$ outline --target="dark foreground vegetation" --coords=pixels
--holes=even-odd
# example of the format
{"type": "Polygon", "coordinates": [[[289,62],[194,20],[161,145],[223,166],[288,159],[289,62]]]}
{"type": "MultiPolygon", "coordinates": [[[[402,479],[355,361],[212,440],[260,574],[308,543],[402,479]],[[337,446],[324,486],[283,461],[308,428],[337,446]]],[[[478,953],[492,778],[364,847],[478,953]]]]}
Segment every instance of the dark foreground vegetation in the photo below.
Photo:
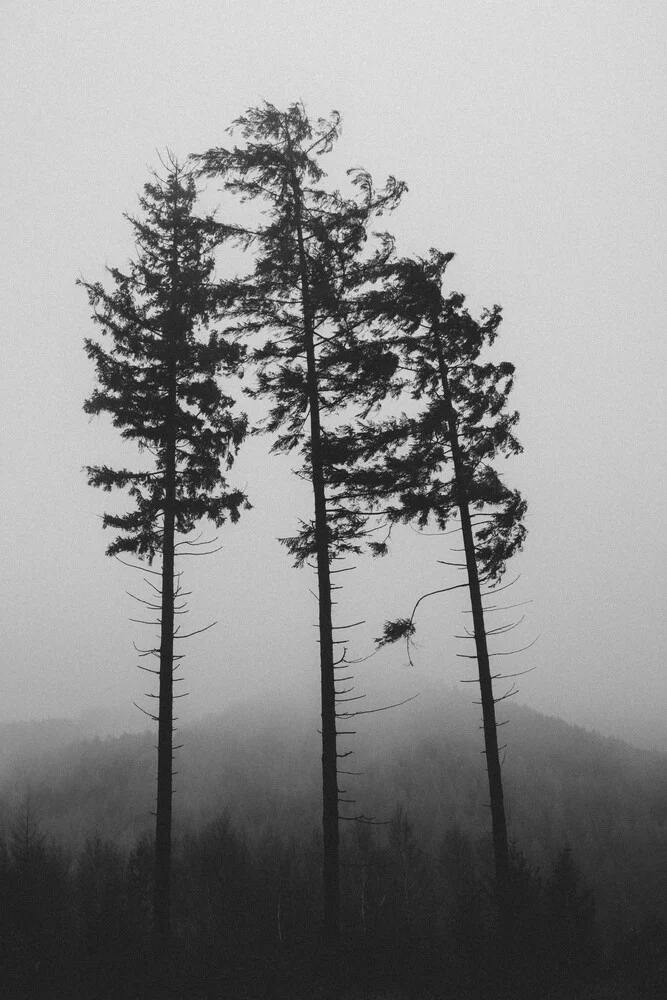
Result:
{"type": "Polygon", "coordinates": [[[0,790],[6,829],[0,849],[0,993],[3,997],[140,998],[164,995],[187,998],[414,997],[663,997],[667,882],[665,823],[667,819],[664,756],[644,753],[517,707],[513,721],[512,775],[507,782],[513,842],[511,927],[498,928],[493,901],[493,861],[478,748],[462,708],[435,704],[420,713],[420,739],[407,736],[409,726],[359,745],[364,772],[356,792],[382,825],[345,823],[341,844],[342,964],[338,989],[327,994],[332,975],[322,972],[318,775],[293,719],[290,738],[273,724],[258,741],[259,716],[222,717],[186,734],[192,773],[209,777],[195,786],[184,767],[174,849],[173,911],[175,944],[168,985],[159,983],[151,958],[153,851],[150,817],[138,806],[153,778],[150,735],[88,741],[8,765],[0,790]],[[531,767],[545,774],[540,787],[531,779],[531,767]]]}

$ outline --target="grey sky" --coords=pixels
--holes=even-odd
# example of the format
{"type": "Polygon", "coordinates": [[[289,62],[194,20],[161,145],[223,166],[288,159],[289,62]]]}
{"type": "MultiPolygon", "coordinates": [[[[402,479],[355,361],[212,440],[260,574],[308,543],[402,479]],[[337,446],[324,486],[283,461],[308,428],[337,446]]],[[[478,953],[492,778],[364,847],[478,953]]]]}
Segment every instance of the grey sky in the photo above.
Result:
{"type": "MultiPolygon", "coordinates": [[[[4,0],[1,80],[4,131],[1,419],[2,646],[0,718],[69,714],[98,703],[128,704],[147,688],[135,665],[132,640],[142,643],[141,628],[127,624],[140,576],[106,559],[99,517],[107,497],[87,487],[80,467],[119,455],[117,435],[101,420],[90,422],[80,408],[94,377],[80,345],[92,329],[86,297],[73,280],[102,278],[105,264],[121,264],[133,246],[123,211],[134,212],[138,193],[166,145],[182,156],[227,142],[224,130],[235,116],[265,98],[280,106],[300,98],[314,117],[337,107],[344,116],[344,136],[326,164],[333,184],[345,185],[344,168],[364,164],[380,182],[390,172],[407,181],[411,190],[388,223],[403,252],[425,253],[431,245],[458,253],[449,275],[474,308],[497,301],[505,307],[498,352],[518,367],[515,397],[525,454],[506,470],[530,501],[529,536],[513,596],[529,604],[519,643],[542,636],[534,648],[510,661],[513,669],[539,668],[521,680],[521,700],[567,719],[632,736],[666,740],[667,673],[664,668],[665,372],[664,5],[656,2],[326,2],[60,2],[4,0]]],[[[246,484],[255,508],[242,525],[221,531],[222,553],[185,566],[195,627],[217,618],[219,626],[190,644],[188,717],[274,690],[317,692],[315,610],[309,573],[295,571],[276,540],[310,512],[310,496],[289,472],[290,463],[267,456],[268,441],[252,441],[233,475],[246,484]]],[[[350,651],[366,654],[385,617],[408,612],[420,591],[452,582],[437,565],[451,539],[418,538],[406,530],[389,560],[359,565],[340,598],[343,619],[367,618],[350,651]]],[[[361,666],[358,687],[379,698],[418,689],[425,676],[455,685],[465,673],[452,633],[460,631],[462,599],[444,598],[423,611],[415,668],[396,649],[361,666]]]]}

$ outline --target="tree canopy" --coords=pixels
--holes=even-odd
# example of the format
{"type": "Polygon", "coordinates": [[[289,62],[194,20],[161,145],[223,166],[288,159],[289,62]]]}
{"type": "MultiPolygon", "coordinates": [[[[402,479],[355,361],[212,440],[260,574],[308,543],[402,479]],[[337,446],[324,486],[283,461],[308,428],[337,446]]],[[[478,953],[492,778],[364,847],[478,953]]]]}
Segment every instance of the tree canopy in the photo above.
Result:
{"type": "Polygon", "coordinates": [[[103,525],[120,532],[108,547],[107,554],[132,553],[152,560],[162,547],[161,519],[164,509],[165,440],[171,434],[176,445],[175,520],[176,531],[186,535],[202,517],[219,525],[228,518],[235,522],[247,501],[242,490],[230,488],[221,472],[221,459],[229,468],[248,427],[245,416],[233,413],[234,401],[222,390],[218,376],[237,372],[244,349],[220,329],[226,303],[226,289],[213,279],[214,252],[221,239],[220,224],[211,216],[200,218],[193,212],[197,194],[194,176],[173,160],[164,179],[154,175],[140,199],[141,216],[129,217],[138,254],[125,268],[108,268],[113,287],[108,291],[101,282],[78,282],[86,289],[104,340],[85,339],[85,351],[95,364],[98,384],[83,407],[88,414],[108,413],[122,435],[154,458],[151,469],[111,468],[105,465],[86,468],[90,484],[105,490],[127,489],[135,505],[126,514],[104,514],[103,525]]]}

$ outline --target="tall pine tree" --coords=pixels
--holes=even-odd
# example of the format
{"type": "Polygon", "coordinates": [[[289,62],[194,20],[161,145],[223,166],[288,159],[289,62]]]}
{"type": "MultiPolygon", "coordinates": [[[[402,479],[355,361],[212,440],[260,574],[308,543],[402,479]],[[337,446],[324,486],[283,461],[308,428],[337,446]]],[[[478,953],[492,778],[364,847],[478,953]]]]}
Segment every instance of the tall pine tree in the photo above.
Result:
{"type": "Polygon", "coordinates": [[[198,191],[193,176],[171,156],[163,179],[154,174],[140,199],[141,216],[129,217],[138,251],[126,269],[109,268],[113,288],[108,292],[101,283],[80,282],[86,289],[104,340],[86,339],[84,349],[96,367],[98,386],[83,407],[88,414],[108,413],[122,436],[153,456],[149,467],[139,470],[98,466],[86,468],[89,484],[107,490],[126,490],[134,504],[125,514],[104,514],[103,526],[119,532],[107,549],[107,555],[132,554],[150,563],[161,556],[161,588],[156,608],[160,625],[159,666],[158,752],[154,902],[155,927],[159,948],[168,946],[171,925],[170,902],[174,670],[179,658],[174,653],[175,580],[176,537],[188,535],[202,517],[220,526],[227,518],[236,521],[247,500],[242,490],[229,488],[221,464],[229,468],[246,432],[246,417],[233,414],[234,401],[220,389],[218,375],[237,372],[243,353],[238,344],[215,328],[225,306],[226,290],[213,280],[214,252],[221,239],[221,225],[212,217],[198,218],[193,211],[198,191]]]}
{"type": "MultiPolygon", "coordinates": [[[[508,362],[496,364],[479,359],[482,352],[494,342],[501,319],[500,307],[485,312],[480,322],[471,317],[460,294],[443,295],[443,274],[453,255],[432,251],[427,259],[393,259],[387,263],[381,285],[366,294],[359,307],[377,342],[396,360],[376,373],[374,398],[410,394],[409,413],[378,419],[365,419],[330,436],[336,504],[351,511],[383,508],[390,523],[414,523],[421,528],[433,523],[442,531],[458,516],[463,542],[467,585],[469,591],[480,688],[491,811],[496,880],[501,907],[505,906],[509,871],[509,854],[494,697],[484,612],[482,585],[498,582],[511,555],[523,545],[526,503],[518,492],[507,487],[491,463],[496,457],[521,451],[513,430],[519,415],[506,409],[515,368],[508,362]]],[[[386,623],[380,645],[410,637],[415,630],[413,617],[386,623]]],[[[370,543],[377,555],[386,552],[386,543],[370,543]]]]}
{"type": "Polygon", "coordinates": [[[304,463],[300,473],[312,483],[314,515],[287,544],[298,566],[311,557],[315,560],[318,583],[322,739],[323,835],[323,937],[335,955],[339,938],[339,804],[335,661],[332,616],[331,560],[345,551],[358,551],[359,518],[332,512],[327,501],[329,466],[327,434],[323,419],[353,397],[351,388],[340,391],[341,371],[361,371],[373,353],[360,353],[354,317],[354,300],[378,261],[362,254],[370,220],[396,205],[405,186],[390,178],[384,190],[375,192],[370,176],[363,170],[350,171],[357,195],[347,198],[319,187],[324,174],[318,158],[330,151],[340,132],[340,116],[336,113],[311,124],[302,105],[293,103],[285,112],[267,104],[249,110],[233,126],[246,142],[242,148],[216,148],[195,157],[205,175],[222,177],[226,189],[245,200],[258,199],[264,206],[264,221],[255,228],[236,231],[242,244],[255,250],[255,270],[242,285],[238,306],[239,324],[247,334],[269,336],[252,354],[257,372],[255,397],[270,399],[271,407],[264,429],[277,434],[274,451],[300,451],[304,463]]]}

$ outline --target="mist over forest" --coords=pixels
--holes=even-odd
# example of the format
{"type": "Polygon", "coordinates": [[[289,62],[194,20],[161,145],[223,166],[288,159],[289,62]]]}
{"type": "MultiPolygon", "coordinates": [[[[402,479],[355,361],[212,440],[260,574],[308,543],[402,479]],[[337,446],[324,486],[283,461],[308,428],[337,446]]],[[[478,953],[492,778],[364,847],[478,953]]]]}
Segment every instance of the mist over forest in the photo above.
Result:
{"type": "MultiPolygon", "coordinates": [[[[667,754],[638,748],[516,704],[508,712],[504,773],[510,830],[532,865],[545,870],[560,847],[569,843],[589,880],[603,892],[609,918],[634,924],[646,903],[663,917],[667,898],[667,860],[664,825],[667,820],[667,754]]],[[[271,828],[285,835],[310,836],[319,823],[320,802],[317,717],[315,705],[276,703],[238,705],[226,713],[207,716],[177,734],[184,747],[175,754],[175,829],[178,837],[225,813],[254,840],[271,828]]],[[[6,837],[28,808],[41,831],[75,853],[88,839],[101,833],[126,850],[151,830],[154,792],[154,732],[147,730],[99,737],[90,719],[48,721],[0,726],[0,803],[6,837]]],[[[478,707],[456,690],[432,686],[411,703],[356,723],[356,734],[348,739],[359,775],[348,778],[349,797],[355,799],[354,811],[384,822],[401,806],[414,824],[423,846],[433,851],[448,828],[458,827],[475,839],[484,838],[488,821],[478,707]]]]}
{"type": "MultiPolygon", "coordinates": [[[[459,898],[460,933],[474,921],[491,865],[486,782],[482,761],[479,710],[463,692],[434,685],[409,704],[360,720],[348,744],[355,749],[350,768],[362,773],[348,778],[349,814],[362,813],[379,823],[364,830],[369,842],[361,842],[355,823],[343,824],[342,869],[347,933],[360,934],[359,917],[375,949],[373,988],[401,980],[401,961],[395,967],[380,945],[409,932],[414,961],[427,969],[430,962],[427,928],[459,898]],[[406,911],[401,909],[401,884],[411,893],[406,911]],[[369,858],[368,883],[358,881],[369,858]],[[464,891],[455,879],[469,879],[464,891]]],[[[579,886],[591,914],[584,951],[572,953],[568,962],[590,964],[592,948],[610,981],[629,984],[609,996],[634,996],[638,955],[649,965],[641,996],[650,996],[662,932],[667,923],[667,756],[573,726],[518,704],[508,710],[504,775],[509,828],[526,884],[526,926],[531,925],[547,899],[556,861],[569,847],[579,886]]],[[[249,959],[230,931],[230,922],[241,920],[241,900],[255,892],[268,850],[282,856],[282,884],[268,893],[284,903],[284,936],[304,945],[308,932],[290,908],[296,892],[301,919],[306,919],[317,898],[305,899],[302,879],[317,861],[321,802],[316,705],[300,703],[247,703],[199,720],[178,734],[174,816],[176,893],[193,892],[196,867],[205,863],[209,889],[223,894],[208,918],[213,938],[201,958],[210,972],[218,934],[224,936],[228,981],[235,981],[249,959]]],[[[18,865],[21,847],[43,860],[51,856],[74,906],[78,884],[107,869],[96,905],[107,928],[115,920],[132,921],[131,888],[124,887],[121,911],[107,893],[121,890],[123,867],[135,872],[153,836],[155,735],[149,730],[95,736],[95,726],[105,724],[104,713],[73,720],[52,720],[0,726],[0,838],[18,865]]],[[[538,965],[532,989],[539,990],[546,963],[538,935],[531,931],[522,961],[538,965]]],[[[454,974],[465,996],[479,995],[459,942],[454,974]]],[[[301,969],[289,995],[308,995],[308,973],[301,969]]],[[[118,996],[130,996],[140,987],[128,972],[118,996]]],[[[100,942],[91,951],[91,962],[106,962],[100,942]]],[[[254,996],[274,990],[260,976],[254,996]]],[[[255,918],[263,911],[259,899],[254,899],[255,918]]]]}

